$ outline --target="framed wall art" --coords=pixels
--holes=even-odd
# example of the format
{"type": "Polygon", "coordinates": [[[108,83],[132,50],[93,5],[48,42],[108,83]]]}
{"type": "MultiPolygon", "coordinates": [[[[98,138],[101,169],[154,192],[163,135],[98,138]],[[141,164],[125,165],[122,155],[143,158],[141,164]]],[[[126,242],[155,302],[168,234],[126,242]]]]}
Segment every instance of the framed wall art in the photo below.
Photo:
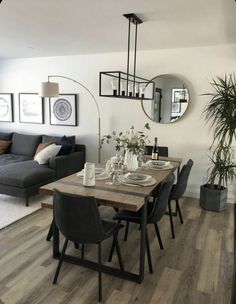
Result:
{"type": "Polygon", "coordinates": [[[172,113],[180,113],[181,111],[181,103],[179,102],[172,102],[172,111],[171,109],[172,113]]]}
{"type": "Polygon", "coordinates": [[[41,97],[36,93],[19,93],[19,121],[22,123],[28,123],[43,124],[44,122],[44,99],[41,97]]]}
{"type": "Polygon", "coordinates": [[[0,121],[3,122],[12,122],[14,121],[13,106],[13,94],[11,93],[0,93],[0,121]]]}
{"type": "Polygon", "coordinates": [[[50,124],[53,125],[73,126],[77,126],[77,95],[75,94],[61,94],[57,97],[50,98],[49,106],[50,118],[50,124]]]}

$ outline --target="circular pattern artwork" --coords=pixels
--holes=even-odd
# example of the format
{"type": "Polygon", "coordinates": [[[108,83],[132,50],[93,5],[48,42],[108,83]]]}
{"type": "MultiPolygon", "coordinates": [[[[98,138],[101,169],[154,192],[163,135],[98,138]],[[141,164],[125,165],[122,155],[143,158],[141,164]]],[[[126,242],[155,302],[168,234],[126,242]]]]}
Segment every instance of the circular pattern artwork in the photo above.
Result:
{"type": "Polygon", "coordinates": [[[7,115],[9,112],[9,106],[7,100],[3,99],[5,98],[0,98],[0,117],[2,118],[6,116],[7,116],[7,115]]]}
{"type": "Polygon", "coordinates": [[[72,107],[69,101],[63,98],[59,98],[61,99],[57,99],[53,106],[53,112],[56,118],[61,121],[65,121],[69,119],[71,117],[72,111],[72,107]]]}

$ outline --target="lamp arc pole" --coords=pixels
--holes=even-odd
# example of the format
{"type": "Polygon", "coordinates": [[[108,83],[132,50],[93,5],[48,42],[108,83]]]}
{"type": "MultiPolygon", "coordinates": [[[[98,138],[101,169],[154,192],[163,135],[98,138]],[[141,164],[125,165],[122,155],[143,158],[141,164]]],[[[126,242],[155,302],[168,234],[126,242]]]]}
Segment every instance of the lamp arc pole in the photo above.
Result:
{"type": "Polygon", "coordinates": [[[98,117],[98,161],[100,164],[101,160],[101,151],[100,147],[101,137],[101,122],[100,111],[97,100],[95,98],[91,91],[84,85],[80,82],[72,78],[66,76],[60,75],[49,75],[48,77],[48,81],[49,83],[52,78],[57,78],[66,79],[71,81],[77,84],[83,88],[92,98],[96,106],[98,117]]]}

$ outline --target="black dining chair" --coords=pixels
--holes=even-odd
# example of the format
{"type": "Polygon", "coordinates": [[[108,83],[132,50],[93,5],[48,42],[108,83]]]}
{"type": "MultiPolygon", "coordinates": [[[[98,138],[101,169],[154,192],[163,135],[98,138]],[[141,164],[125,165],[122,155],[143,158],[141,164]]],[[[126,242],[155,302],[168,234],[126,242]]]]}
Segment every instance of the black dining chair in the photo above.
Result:
{"type": "MultiPolygon", "coordinates": [[[[168,157],[169,155],[168,151],[168,147],[166,146],[158,146],[158,150],[159,156],[161,156],[168,157]]],[[[153,147],[154,146],[148,145],[146,147],[146,154],[148,155],[152,155],[152,151],[153,147]]]]}
{"type": "MultiPolygon", "coordinates": [[[[147,225],[153,224],[155,228],[156,233],[160,248],[163,249],[163,246],[158,226],[158,223],[166,212],[169,199],[170,192],[172,188],[175,178],[174,174],[172,173],[165,181],[161,183],[158,194],[154,199],[154,202],[148,203],[147,214],[147,225]]],[[[125,221],[134,223],[139,224],[141,223],[141,210],[138,212],[129,211],[120,209],[116,214],[113,219],[119,221],[125,221]]],[[[153,273],[153,269],[152,264],[150,248],[148,234],[148,229],[146,229],[146,246],[149,269],[150,273],[153,273]]],[[[110,262],[112,258],[115,247],[114,240],[113,242],[108,260],[110,262]]]]}
{"type": "MultiPolygon", "coordinates": [[[[57,279],[64,259],[68,241],[78,244],[82,244],[82,249],[85,244],[98,244],[98,283],[99,289],[98,294],[99,302],[102,302],[102,282],[101,243],[106,239],[113,236],[113,240],[117,253],[119,264],[122,271],[124,270],[119,246],[117,236],[119,231],[122,227],[122,225],[118,223],[109,221],[101,220],[95,197],[86,197],[77,195],[67,194],[54,190],[54,218],[55,224],[59,230],[64,236],[65,240],[56,272],[54,277],[53,284],[57,284],[57,279]]],[[[83,259],[83,250],[81,259],[83,259]]]]}
{"type": "MultiPolygon", "coordinates": [[[[168,157],[168,147],[166,146],[158,146],[159,157],[160,156],[168,157]]],[[[124,241],[127,241],[129,228],[129,222],[126,222],[125,232],[124,237],[124,241]]],[[[147,145],[146,148],[146,155],[152,155],[152,150],[153,146],[149,145],[147,145]]]]}
{"type": "Polygon", "coordinates": [[[188,180],[192,166],[193,166],[193,160],[189,159],[187,163],[183,166],[178,176],[177,183],[173,185],[170,195],[170,198],[168,204],[168,214],[170,218],[170,222],[172,238],[174,239],[175,237],[175,233],[173,220],[173,216],[177,216],[178,214],[181,223],[183,224],[183,220],[181,211],[179,203],[179,199],[183,196],[187,186],[188,180]],[[174,200],[176,204],[175,208],[176,210],[174,214],[172,211],[172,207],[171,205],[173,200],[174,200]]]}

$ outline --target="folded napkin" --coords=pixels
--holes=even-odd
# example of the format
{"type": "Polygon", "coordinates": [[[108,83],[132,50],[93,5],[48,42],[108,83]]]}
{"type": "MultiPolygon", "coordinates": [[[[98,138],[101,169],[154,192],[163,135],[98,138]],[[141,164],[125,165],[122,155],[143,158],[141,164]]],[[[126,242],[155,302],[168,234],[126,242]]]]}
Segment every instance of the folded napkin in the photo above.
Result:
{"type": "MultiPolygon", "coordinates": [[[[95,180],[101,180],[108,179],[109,177],[109,175],[105,169],[101,168],[95,168],[95,180]]],[[[83,178],[84,174],[84,169],[81,170],[81,171],[77,173],[77,176],[81,178],[83,178]]]]}

